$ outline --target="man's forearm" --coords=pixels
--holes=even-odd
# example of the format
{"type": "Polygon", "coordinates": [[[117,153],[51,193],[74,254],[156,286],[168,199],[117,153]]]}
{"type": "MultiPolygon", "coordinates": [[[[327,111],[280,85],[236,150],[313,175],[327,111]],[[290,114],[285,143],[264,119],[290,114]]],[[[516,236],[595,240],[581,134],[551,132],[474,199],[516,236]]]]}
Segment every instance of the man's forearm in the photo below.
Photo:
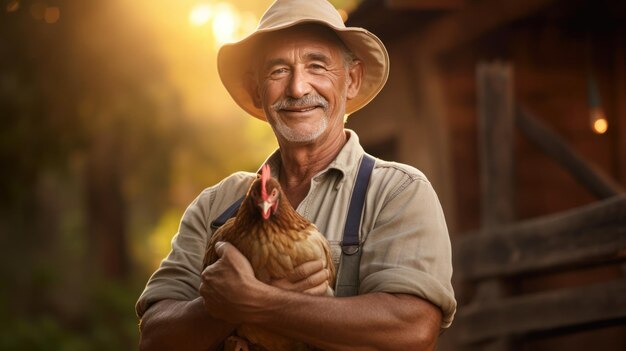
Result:
{"type": "Polygon", "coordinates": [[[347,298],[320,297],[282,292],[277,295],[269,296],[270,300],[275,298],[283,303],[275,304],[269,312],[255,317],[255,322],[281,333],[327,350],[434,350],[441,321],[441,314],[438,308],[425,301],[409,295],[396,295],[384,293],[370,294],[347,298]]]}
{"type": "Polygon", "coordinates": [[[411,295],[382,293],[375,293],[343,298],[309,295],[285,290],[262,283],[256,278],[248,261],[234,246],[226,243],[215,247],[220,259],[202,272],[202,282],[199,290],[206,304],[205,308],[211,316],[236,324],[243,323],[255,324],[326,350],[404,350],[427,351],[433,350],[441,324],[441,310],[425,300],[411,295]]]}
{"type": "Polygon", "coordinates": [[[141,323],[141,329],[140,350],[145,351],[170,350],[213,350],[217,348],[223,339],[227,337],[233,330],[234,326],[223,321],[211,318],[204,307],[202,297],[191,301],[166,300],[158,302],[150,307],[143,316],[141,323]]]}

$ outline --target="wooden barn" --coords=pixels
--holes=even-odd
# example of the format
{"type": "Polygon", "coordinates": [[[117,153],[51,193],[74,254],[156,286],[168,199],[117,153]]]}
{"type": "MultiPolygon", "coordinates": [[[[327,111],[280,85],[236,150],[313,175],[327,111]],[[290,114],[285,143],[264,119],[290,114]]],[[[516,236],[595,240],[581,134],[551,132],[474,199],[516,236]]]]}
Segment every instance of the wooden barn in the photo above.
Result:
{"type": "Polygon", "coordinates": [[[454,325],[442,335],[439,350],[626,350],[626,130],[626,0],[365,0],[349,14],[347,25],[366,27],[385,41],[391,57],[391,74],[386,87],[370,105],[350,117],[347,125],[358,132],[366,149],[377,156],[411,164],[425,172],[437,190],[447,215],[454,252],[454,283],[459,306],[454,325]]]}

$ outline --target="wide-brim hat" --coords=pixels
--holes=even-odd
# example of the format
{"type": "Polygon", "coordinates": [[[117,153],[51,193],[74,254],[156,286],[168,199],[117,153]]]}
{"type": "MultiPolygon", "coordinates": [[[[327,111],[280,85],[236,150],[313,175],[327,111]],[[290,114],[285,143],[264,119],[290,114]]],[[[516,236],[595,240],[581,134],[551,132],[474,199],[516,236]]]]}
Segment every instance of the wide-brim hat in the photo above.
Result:
{"type": "Polygon", "coordinates": [[[362,62],[363,70],[363,75],[360,89],[357,95],[346,102],[346,114],[353,113],[367,104],[380,92],[387,80],[389,71],[389,57],[386,49],[380,39],[370,32],[362,28],[356,27],[346,27],[336,9],[327,0],[276,0],[268,9],[262,17],[256,30],[245,38],[237,42],[223,45],[219,50],[217,59],[219,76],[222,82],[236,103],[248,113],[262,120],[266,120],[263,108],[256,107],[247,89],[245,76],[251,72],[254,56],[255,43],[263,33],[275,32],[298,25],[308,23],[315,23],[326,26],[333,30],[346,46],[362,62]]]}

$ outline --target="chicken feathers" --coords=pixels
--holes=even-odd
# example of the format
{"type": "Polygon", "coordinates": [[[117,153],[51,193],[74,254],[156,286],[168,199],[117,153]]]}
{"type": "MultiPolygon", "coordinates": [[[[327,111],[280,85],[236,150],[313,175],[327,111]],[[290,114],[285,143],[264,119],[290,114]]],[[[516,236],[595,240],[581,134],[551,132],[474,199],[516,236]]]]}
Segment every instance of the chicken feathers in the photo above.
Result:
{"type": "MultiPolygon", "coordinates": [[[[224,241],[233,244],[250,261],[258,280],[267,283],[272,280],[284,278],[298,266],[306,262],[321,259],[330,273],[329,286],[334,286],[335,270],[327,240],[317,229],[315,225],[295,211],[282,191],[279,182],[270,176],[269,165],[264,165],[261,173],[252,183],[235,217],[231,218],[213,234],[208,244],[204,260],[204,268],[218,259],[215,249],[215,242],[224,241]]],[[[308,346],[301,342],[284,337],[257,326],[243,324],[236,331],[237,335],[248,340],[254,350],[282,351],[301,350],[309,350],[308,346]]],[[[327,294],[332,295],[332,288],[327,294]]]]}

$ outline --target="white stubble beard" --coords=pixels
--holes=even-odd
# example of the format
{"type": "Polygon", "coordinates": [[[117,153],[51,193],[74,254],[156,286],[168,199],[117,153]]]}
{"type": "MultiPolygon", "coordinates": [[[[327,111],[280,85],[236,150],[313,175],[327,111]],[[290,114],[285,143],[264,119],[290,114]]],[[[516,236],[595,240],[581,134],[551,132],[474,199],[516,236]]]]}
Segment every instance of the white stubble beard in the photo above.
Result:
{"type": "Polygon", "coordinates": [[[318,120],[315,124],[313,130],[309,131],[301,131],[296,128],[292,128],[288,126],[279,118],[275,119],[274,129],[276,132],[278,134],[286,140],[293,143],[305,143],[313,141],[317,139],[328,127],[328,116],[324,113],[324,117],[318,120]]]}

